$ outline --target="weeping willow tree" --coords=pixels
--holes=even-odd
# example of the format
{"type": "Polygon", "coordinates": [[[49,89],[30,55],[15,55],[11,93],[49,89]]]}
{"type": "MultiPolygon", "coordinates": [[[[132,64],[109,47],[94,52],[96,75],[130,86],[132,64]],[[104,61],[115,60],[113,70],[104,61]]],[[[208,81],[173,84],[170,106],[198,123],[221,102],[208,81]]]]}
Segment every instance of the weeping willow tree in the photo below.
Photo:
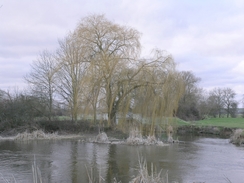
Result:
{"type": "Polygon", "coordinates": [[[165,120],[165,117],[172,117],[177,110],[179,101],[184,91],[183,88],[183,84],[180,73],[175,69],[175,64],[171,56],[165,52],[156,50],[154,57],[152,62],[142,69],[139,79],[144,85],[135,90],[134,99],[134,104],[133,113],[138,114],[142,122],[151,124],[150,131],[150,135],[154,135],[154,130],[156,122],[165,120]]]}
{"type": "Polygon", "coordinates": [[[129,27],[116,24],[108,20],[102,15],[92,15],[82,19],[75,30],[60,44],[60,48],[58,54],[59,62],[61,66],[59,74],[60,78],[58,85],[59,85],[60,92],[69,104],[71,110],[72,116],[76,121],[78,113],[82,113],[82,108],[90,109],[84,111],[93,111],[94,121],[96,121],[97,115],[97,111],[107,113],[108,123],[111,127],[115,127],[117,116],[123,116],[126,122],[126,116],[130,113],[134,114],[150,122],[152,134],[156,120],[159,120],[166,116],[172,116],[177,109],[178,102],[183,92],[182,80],[175,67],[175,64],[171,56],[165,52],[160,50],[154,50],[152,58],[140,58],[141,47],[140,40],[140,33],[136,30],[129,27]]]}
{"type": "Polygon", "coordinates": [[[96,71],[95,75],[99,72],[99,79],[95,82],[94,79],[94,72],[89,72],[93,74],[87,81],[97,83],[100,85],[96,90],[91,90],[92,92],[96,92],[96,97],[102,99],[105,105],[106,111],[108,115],[108,122],[112,127],[115,123],[116,114],[118,111],[119,105],[127,94],[121,92],[121,85],[125,82],[121,80],[120,76],[129,65],[136,61],[139,55],[140,51],[140,44],[139,40],[140,36],[139,32],[131,28],[119,25],[107,20],[103,15],[99,16],[93,15],[95,16],[89,16],[81,20],[80,24],[78,26],[73,35],[78,43],[79,43],[80,47],[84,49],[86,54],[86,58],[88,58],[90,62],[90,70],[96,71]]]}

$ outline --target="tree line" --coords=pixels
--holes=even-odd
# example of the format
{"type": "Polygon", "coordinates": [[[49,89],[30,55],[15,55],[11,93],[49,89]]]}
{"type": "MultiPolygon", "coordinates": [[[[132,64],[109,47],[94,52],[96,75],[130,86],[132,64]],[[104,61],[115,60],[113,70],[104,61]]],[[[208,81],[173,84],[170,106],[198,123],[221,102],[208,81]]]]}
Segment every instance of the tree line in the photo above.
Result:
{"type": "Polygon", "coordinates": [[[203,119],[207,117],[237,117],[238,109],[238,103],[239,103],[236,99],[236,94],[234,90],[228,87],[217,87],[209,91],[207,91],[197,86],[201,79],[197,77],[191,72],[187,71],[183,71],[182,74],[185,85],[185,91],[182,97],[179,102],[179,107],[177,112],[177,116],[182,119],[187,120],[198,120],[203,119]]]}
{"type": "Polygon", "coordinates": [[[13,123],[30,122],[35,119],[44,117],[51,121],[56,116],[64,115],[70,116],[72,121],[76,122],[81,118],[86,118],[87,115],[93,116],[93,122],[96,122],[99,115],[106,115],[109,126],[114,127],[118,117],[126,119],[130,113],[136,115],[138,119],[145,119],[151,123],[153,128],[156,121],[166,117],[176,116],[186,120],[194,120],[201,119],[208,115],[216,117],[222,115],[225,110],[227,117],[236,115],[237,103],[235,100],[235,92],[229,88],[217,88],[211,91],[207,97],[205,90],[198,87],[199,78],[189,71],[178,71],[172,56],[165,51],[157,49],[153,50],[150,57],[145,58],[140,55],[142,46],[140,42],[141,34],[136,30],[127,26],[122,26],[106,19],[104,15],[92,15],[82,19],[77,26],[74,31],[70,32],[66,37],[59,41],[59,46],[54,52],[47,50],[42,51],[36,60],[31,65],[31,72],[26,75],[24,79],[28,84],[28,88],[26,92],[17,92],[13,93],[0,90],[0,122],[7,121],[13,123]]]}

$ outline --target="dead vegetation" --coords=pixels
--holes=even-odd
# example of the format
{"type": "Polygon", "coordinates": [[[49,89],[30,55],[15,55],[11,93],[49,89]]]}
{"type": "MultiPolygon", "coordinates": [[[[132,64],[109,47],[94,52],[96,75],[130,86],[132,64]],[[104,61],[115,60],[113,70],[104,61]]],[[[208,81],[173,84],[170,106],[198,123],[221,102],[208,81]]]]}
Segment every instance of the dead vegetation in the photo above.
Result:
{"type": "Polygon", "coordinates": [[[149,175],[147,163],[145,159],[141,158],[139,158],[139,162],[138,175],[129,183],[168,183],[168,175],[167,171],[163,176],[163,173],[161,169],[158,173],[156,170],[153,164],[151,164],[151,172],[149,175]]]}
{"type": "Polygon", "coordinates": [[[2,138],[0,136],[0,139],[5,140],[3,139],[14,140],[19,140],[23,141],[34,140],[47,139],[45,140],[64,139],[78,138],[83,141],[81,142],[101,143],[119,144],[132,145],[151,145],[164,146],[167,144],[164,144],[161,140],[157,139],[154,135],[145,137],[142,136],[141,131],[137,128],[132,128],[130,131],[129,137],[125,140],[121,140],[114,138],[109,138],[105,132],[100,133],[96,136],[91,136],[90,138],[86,138],[86,134],[85,136],[77,135],[59,135],[57,132],[53,133],[45,133],[45,132],[41,130],[37,130],[32,132],[28,132],[26,131],[22,133],[18,133],[16,136],[12,137],[8,137],[2,138]]]}
{"type": "MultiPolygon", "coordinates": [[[[86,165],[85,168],[86,166],[86,171],[88,178],[88,182],[91,183],[105,183],[106,181],[102,176],[98,175],[98,178],[95,174],[94,176],[94,172],[93,168],[88,169],[86,165]]],[[[121,183],[121,181],[117,181],[116,178],[114,178],[112,183],[121,183]]]]}
{"type": "Polygon", "coordinates": [[[150,134],[147,138],[143,138],[141,134],[141,131],[137,128],[132,128],[130,131],[129,137],[127,139],[125,143],[129,145],[157,145],[162,146],[165,144],[161,141],[156,139],[156,137],[154,135],[150,136],[150,134]]]}
{"type": "Polygon", "coordinates": [[[18,140],[27,140],[42,139],[53,139],[58,137],[58,134],[56,133],[50,134],[52,133],[47,133],[47,134],[45,133],[41,130],[37,130],[35,131],[34,131],[30,133],[26,132],[22,133],[18,133],[16,137],[13,139],[18,140]]]}
{"type": "MultiPolygon", "coordinates": [[[[139,158],[138,174],[128,183],[168,183],[168,171],[164,172],[161,170],[158,172],[153,164],[151,164],[150,174],[149,171],[146,160],[140,157],[139,158]]],[[[87,166],[86,169],[89,182],[90,183],[105,183],[106,181],[104,178],[99,175],[98,178],[95,176],[92,168],[88,170],[87,166]]],[[[113,183],[120,183],[122,182],[114,178],[113,181],[113,183]]],[[[177,183],[176,181],[175,183],[177,183]]]]}
{"type": "Polygon", "coordinates": [[[108,137],[106,133],[104,132],[100,133],[96,136],[95,142],[102,143],[110,143],[110,140],[109,142],[108,137]]]}
{"type": "Polygon", "coordinates": [[[121,140],[113,138],[108,138],[107,134],[105,132],[99,133],[96,137],[92,138],[89,139],[88,142],[97,143],[106,143],[117,144],[134,145],[153,145],[162,146],[166,145],[162,142],[163,141],[157,140],[155,136],[149,136],[145,138],[142,136],[140,130],[137,129],[139,128],[134,128],[130,130],[130,132],[129,137],[124,141],[125,140],[121,140]]]}
{"type": "Polygon", "coordinates": [[[12,139],[17,140],[21,140],[26,141],[30,140],[45,139],[59,139],[72,138],[76,138],[81,136],[75,135],[58,135],[58,133],[46,133],[41,130],[37,130],[35,131],[34,131],[30,133],[27,132],[19,133],[12,139]]]}
{"type": "Polygon", "coordinates": [[[16,180],[14,176],[12,175],[8,177],[5,176],[0,173],[0,183],[3,183],[1,182],[6,183],[16,183],[16,180]]]}
{"type": "Polygon", "coordinates": [[[34,157],[34,161],[32,165],[32,169],[33,183],[42,183],[43,181],[42,182],[42,177],[41,172],[38,166],[37,167],[35,156],[34,157]]]}
{"type": "Polygon", "coordinates": [[[244,133],[243,129],[237,129],[237,131],[236,129],[230,139],[230,142],[234,144],[239,144],[240,145],[244,144],[244,133]]]}

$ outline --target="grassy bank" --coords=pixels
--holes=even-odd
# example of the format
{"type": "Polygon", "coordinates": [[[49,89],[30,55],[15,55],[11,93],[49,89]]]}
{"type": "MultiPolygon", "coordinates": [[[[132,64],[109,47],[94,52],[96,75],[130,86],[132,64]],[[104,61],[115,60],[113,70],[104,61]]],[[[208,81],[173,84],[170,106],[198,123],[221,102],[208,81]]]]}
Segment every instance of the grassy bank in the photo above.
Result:
{"type": "Polygon", "coordinates": [[[190,125],[199,126],[197,127],[206,126],[225,127],[228,128],[237,128],[244,129],[244,118],[210,118],[208,119],[201,120],[199,121],[189,122],[185,122],[181,120],[178,120],[178,126],[190,125]]]}
{"type": "Polygon", "coordinates": [[[177,133],[182,134],[188,134],[188,133],[197,135],[202,134],[206,134],[217,135],[222,137],[227,138],[231,137],[236,129],[244,129],[244,118],[211,118],[207,119],[204,119],[204,120],[188,122],[180,120],[177,119],[177,133]]]}

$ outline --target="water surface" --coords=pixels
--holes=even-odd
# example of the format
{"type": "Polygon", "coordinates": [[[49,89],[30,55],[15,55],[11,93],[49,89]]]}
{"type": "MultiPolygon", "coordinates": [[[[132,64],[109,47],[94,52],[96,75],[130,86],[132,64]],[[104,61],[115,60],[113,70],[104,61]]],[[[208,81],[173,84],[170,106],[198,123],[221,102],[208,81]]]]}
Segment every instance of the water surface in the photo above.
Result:
{"type": "Polygon", "coordinates": [[[107,183],[111,182],[114,177],[124,183],[129,182],[133,176],[137,174],[138,162],[138,154],[146,158],[149,168],[152,162],[158,170],[162,169],[164,174],[168,173],[170,183],[174,181],[182,183],[203,182],[217,183],[227,182],[227,179],[234,183],[240,183],[244,182],[244,147],[240,147],[230,144],[227,139],[212,138],[206,137],[184,137],[179,138],[186,143],[174,144],[165,147],[149,146],[138,146],[116,145],[87,143],[83,143],[77,140],[39,140],[26,142],[5,140],[0,142],[0,183],[1,181],[1,173],[5,178],[14,176],[18,183],[22,182],[25,183],[32,182],[32,164],[35,156],[36,162],[42,174],[43,182],[54,183],[67,183],[71,182],[76,183],[84,183],[88,182],[87,171],[91,173],[91,166],[93,175],[99,175],[105,179],[107,183]]]}

